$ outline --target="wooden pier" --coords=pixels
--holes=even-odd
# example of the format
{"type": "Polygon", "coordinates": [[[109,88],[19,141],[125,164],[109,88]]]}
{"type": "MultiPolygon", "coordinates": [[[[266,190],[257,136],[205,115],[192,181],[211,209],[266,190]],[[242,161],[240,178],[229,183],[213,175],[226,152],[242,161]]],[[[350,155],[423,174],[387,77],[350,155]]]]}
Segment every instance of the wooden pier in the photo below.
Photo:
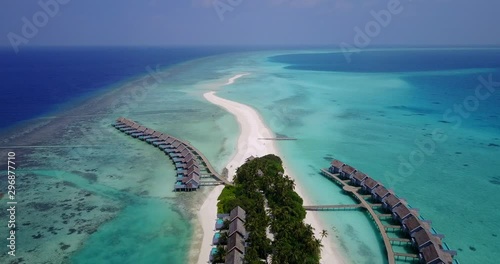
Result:
{"type": "Polygon", "coordinates": [[[355,204],[353,205],[329,205],[309,206],[303,206],[304,209],[310,211],[334,211],[343,210],[341,211],[350,210],[356,210],[360,209],[365,208],[364,205],[360,204],[355,204]]]}
{"type": "Polygon", "coordinates": [[[364,197],[357,192],[359,188],[352,186],[348,185],[345,181],[339,178],[339,174],[333,174],[326,170],[327,169],[322,169],[321,171],[323,175],[331,179],[335,182],[342,186],[344,191],[348,192],[356,198],[367,211],[377,226],[382,236],[384,243],[389,264],[395,264],[395,254],[392,248],[391,240],[387,234],[384,225],[381,221],[378,214],[373,210],[372,205],[365,200],[364,197]]]}
{"type": "Polygon", "coordinates": [[[410,260],[418,260],[419,258],[417,254],[401,253],[396,253],[398,252],[394,253],[396,259],[401,260],[405,260],[403,261],[410,260]]]}
{"type": "Polygon", "coordinates": [[[343,191],[349,194],[359,201],[368,212],[370,216],[374,221],[382,236],[386,250],[389,264],[393,263],[397,260],[411,261],[418,260],[424,263],[458,263],[458,261],[453,259],[457,252],[443,247],[442,236],[435,234],[430,226],[423,218],[419,217],[418,211],[408,205],[405,200],[400,198],[377,181],[353,167],[338,160],[334,159],[328,169],[322,169],[320,173],[342,187],[343,191]],[[392,245],[412,245],[418,254],[414,254],[395,252],[392,245]],[[395,235],[394,231],[402,231],[406,237],[388,237],[389,230],[395,235]],[[383,224],[381,220],[391,219],[399,225],[388,224],[390,223],[383,224]],[[380,208],[390,213],[375,212],[373,208],[380,208]],[[369,201],[376,201],[375,203],[367,202],[369,201]]]}
{"type": "Polygon", "coordinates": [[[278,137],[274,138],[258,138],[258,140],[297,140],[297,138],[281,137],[278,137]]]}

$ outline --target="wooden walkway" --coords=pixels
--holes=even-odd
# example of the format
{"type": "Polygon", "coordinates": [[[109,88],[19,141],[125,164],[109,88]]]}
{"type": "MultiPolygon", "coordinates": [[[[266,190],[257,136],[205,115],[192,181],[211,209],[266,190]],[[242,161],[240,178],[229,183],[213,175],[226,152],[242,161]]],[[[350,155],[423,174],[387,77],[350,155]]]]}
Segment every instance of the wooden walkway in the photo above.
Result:
{"type": "MultiPolygon", "coordinates": [[[[167,136],[171,138],[176,141],[180,142],[182,144],[191,151],[191,153],[195,155],[197,157],[202,160],[203,164],[206,168],[206,169],[212,176],[212,177],[226,185],[232,185],[232,183],[228,181],[228,180],[224,178],[216,171],[208,160],[203,154],[202,152],[197,149],[187,141],[174,137],[168,134],[162,133],[161,134],[152,138],[157,138],[159,139],[162,135],[167,136]]],[[[145,128],[148,130],[152,130],[153,129],[145,128]]],[[[130,120],[128,120],[132,122],[134,121],[130,120]]]]}
{"type": "Polygon", "coordinates": [[[274,138],[258,138],[258,140],[298,140],[295,138],[281,137],[278,137],[274,138]]]}
{"type": "Polygon", "coordinates": [[[409,259],[412,260],[416,260],[414,259],[418,260],[419,258],[417,254],[401,253],[394,253],[394,254],[396,258],[397,259],[401,259],[405,260],[409,259]]]}
{"type": "Polygon", "coordinates": [[[328,211],[347,210],[357,210],[361,208],[364,208],[364,205],[360,204],[355,204],[353,205],[329,205],[309,206],[303,206],[304,209],[310,211],[328,211]]]}
{"type": "Polygon", "coordinates": [[[349,185],[344,181],[342,181],[337,175],[330,173],[327,169],[322,169],[321,172],[327,177],[333,180],[342,186],[344,191],[348,192],[356,198],[368,212],[373,220],[376,224],[382,236],[386,250],[388,261],[389,264],[395,264],[395,253],[392,248],[391,240],[387,234],[384,225],[381,221],[378,214],[373,210],[372,205],[365,200],[363,196],[356,192],[360,187],[354,187],[349,185]]]}

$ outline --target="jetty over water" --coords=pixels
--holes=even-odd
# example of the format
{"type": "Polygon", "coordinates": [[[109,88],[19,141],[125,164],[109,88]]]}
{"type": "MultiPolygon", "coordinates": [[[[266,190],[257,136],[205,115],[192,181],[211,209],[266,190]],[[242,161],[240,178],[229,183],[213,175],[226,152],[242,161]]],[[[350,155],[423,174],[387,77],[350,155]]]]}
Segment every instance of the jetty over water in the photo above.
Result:
{"type": "Polygon", "coordinates": [[[447,264],[458,263],[458,261],[453,259],[456,254],[456,252],[449,249],[446,243],[442,242],[443,235],[437,234],[428,221],[419,216],[418,211],[410,207],[407,203],[374,179],[352,167],[338,160],[334,160],[329,168],[321,170],[322,175],[333,181],[341,187],[343,191],[354,197],[360,203],[352,205],[326,205],[304,206],[305,210],[318,211],[326,211],[349,210],[363,209],[367,211],[375,223],[382,236],[386,250],[389,264],[393,264],[397,261],[413,261],[417,260],[421,263],[431,264],[438,263],[443,263],[447,264]],[[395,252],[392,245],[405,245],[409,244],[414,247],[416,254],[405,252],[395,252]],[[403,237],[388,236],[388,232],[401,231],[396,233],[404,233],[403,237]]]}
{"type": "Polygon", "coordinates": [[[197,149],[188,142],[169,135],[143,126],[131,120],[121,117],[120,116],[113,125],[116,129],[132,137],[146,142],[158,148],[168,155],[176,167],[177,177],[174,187],[174,191],[192,191],[196,190],[201,186],[209,186],[222,184],[231,185],[229,181],[221,176],[213,167],[205,156],[197,149]],[[202,181],[201,178],[207,178],[208,175],[216,181],[202,181]]]}

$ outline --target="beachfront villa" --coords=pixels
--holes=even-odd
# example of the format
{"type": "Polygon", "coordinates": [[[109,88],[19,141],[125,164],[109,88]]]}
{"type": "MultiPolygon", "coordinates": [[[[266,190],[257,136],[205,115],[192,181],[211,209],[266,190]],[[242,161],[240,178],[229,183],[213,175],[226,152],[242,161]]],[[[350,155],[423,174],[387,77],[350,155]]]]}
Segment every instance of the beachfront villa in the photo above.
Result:
{"type": "Polygon", "coordinates": [[[244,262],[244,254],[237,250],[234,250],[230,252],[226,255],[226,259],[225,263],[228,264],[243,264],[244,262]]]}
{"type": "Polygon", "coordinates": [[[246,213],[241,207],[237,206],[237,207],[233,209],[230,213],[229,218],[231,222],[235,221],[237,219],[241,220],[242,222],[246,222],[246,213]]]}
{"type": "MultiPolygon", "coordinates": [[[[220,239],[223,235],[224,232],[227,236],[227,240],[225,262],[227,264],[240,264],[244,263],[244,257],[246,244],[246,240],[248,236],[248,234],[244,225],[246,218],[246,213],[241,207],[237,206],[238,207],[233,208],[229,214],[217,214],[216,230],[224,230],[215,233],[213,240],[213,245],[221,246],[221,242],[220,239]],[[224,224],[225,221],[229,221],[229,227],[225,230],[226,226],[224,224]]],[[[217,251],[212,250],[210,257],[212,262],[217,251]]]]}

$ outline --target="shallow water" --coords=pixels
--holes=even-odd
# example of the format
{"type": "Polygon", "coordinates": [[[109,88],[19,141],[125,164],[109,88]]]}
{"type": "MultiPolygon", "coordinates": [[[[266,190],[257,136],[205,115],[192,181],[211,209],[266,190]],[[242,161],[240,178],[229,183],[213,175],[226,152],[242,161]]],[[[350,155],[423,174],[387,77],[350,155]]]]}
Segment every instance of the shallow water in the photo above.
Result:
{"type": "MultiPolygon", "coordinates": [[[[57,138],[43,132],[39,145],[76,146],[71,148],[39,148],[25,153],[20,150],[22,201],[26,206],[20,214],[21,221],[19,244],[23,246],[23,259],[58,262],[65,260],[80,263],[121,262],[125,259],[168,259],[170,263],[186,263],[193,230],[190,221],[193,217],[180,201],[191,196],[173,193],[174,170],[167,157],[153,147],[115,131],[110,125],[119,115],[131,118],[147,126],[188,140],[205,154],[220,171],[234,153],[239,128],[234,118],[223,110],[206,102],[201,95],[206,91],[216,89],[220,96],[255,107],[275,133],[297,138],[299,140],[278,142],[278,147],[300,184],[314,203],[354,203],[337,186],[319,174],[319,169],[327,167],[333,157],[343,160],[381,181],[418,208],[425,218],[431,219],[435,228],[446,235],[445,241],[458,251],[461,263],[489,263],[499,257],[497,251],[500,213],[491,209],[499,200],[500,164],[495,158],[500,150],[499,96],[496,92],[489,100],[481,101],[480,107],[455,130],[454,123],[443,122],[443,112],[469,95],[477,85],[477,76],[491,73],[500,80],[496,69],[449,69],[437,71],[374,73],[287,69],[285,64],[268,61],[269,56],[298,53],[302,51],[272,51],[222,55],[181,64],[166,70],[163,81],[140,89],[139,93],[116,92],[111,99],[101,101],[95,97],[96,106],[106,105],[98,115],[85,116],[85,109],[64,127],[57,138]],[[449,139],[436,145],[434,152],[410,173],[400,169],[400,156],[406,161],[413,151],[419,150],[414,139],[425,140],[436,127],[444,130],[449,139]],[[233,85],[221,87],[230,77],[243,72],[252,73],[237,80],[233,85]]],[[[385,251],[377,231],[365,213],[356,211],[320,212],[321,219],[329,229],[329,238],[340,242],[340,248],[353,263],[385,263],[385,251]]]]}

